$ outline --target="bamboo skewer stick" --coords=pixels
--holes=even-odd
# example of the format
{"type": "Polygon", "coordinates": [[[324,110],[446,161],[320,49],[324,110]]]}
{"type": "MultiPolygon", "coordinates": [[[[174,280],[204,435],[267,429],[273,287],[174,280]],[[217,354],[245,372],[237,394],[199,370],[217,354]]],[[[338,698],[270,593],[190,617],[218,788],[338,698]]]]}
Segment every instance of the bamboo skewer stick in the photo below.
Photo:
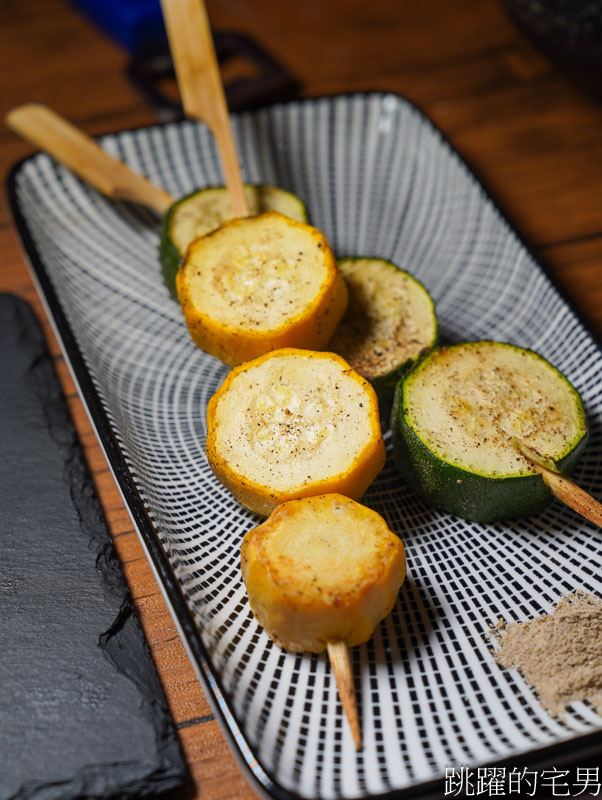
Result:
{"type": "Polygon", "coordinates": [[[103,194],[110,198],[138,203],[150,208],[159,214],[163,214],[175,200],[166,191],[150,183],[147,179],[131,170],[122,162],[110,156],[91,138],[49,108],[41,104],[29,103],[11,110],[6,116],[6,124],[18,135],[49,154],[103,194]]]}
{"type": "Polygon", "coordinates": [[[570,479],[560,474],[553,463],[549,462],[521,441],[515,438],[515,444],[517,448],[530,462],[540,474],[554,496],[586,519],[602,528],[602,504],[582,489],[570,479]]]}
{"type": "Polygon", "coordinates": [[[204,121],[212,131],[217,143],[234,216],[243,217],[249,214],[240,168],[232,134],[226,101],[205,4],[203,0],[162,0],[162,7],[179,89],[186,115],[204,121]]]}
{"type": "Polygon", "coordinates": [[[356,750],[359,751],[363,748],[353,681],[348,645],[343,642],[328,642],[327,649],[330,662],[334,674],[343,708],[350,727],[356,750]]]}
{"type": "Polygon", "coordinates": [[[572,481],[561,475],[545,468],[539,468],[541,472],[544,482],[548,485],[554,496],[570,507],[585,518],[602,528],[602,505],[572,481]]]}

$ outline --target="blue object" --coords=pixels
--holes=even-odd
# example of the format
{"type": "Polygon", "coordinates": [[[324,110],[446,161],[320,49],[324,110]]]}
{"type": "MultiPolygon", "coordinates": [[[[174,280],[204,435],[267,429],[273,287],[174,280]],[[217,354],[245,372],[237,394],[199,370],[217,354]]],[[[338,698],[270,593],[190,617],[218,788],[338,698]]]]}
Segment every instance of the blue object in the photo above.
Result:
{"type": "Polygon", "coordinates": [[[157,46],[167,39],[159,0],[70,0],[71,5],[77,9],[104,33],[127,50],[134,53],[144,49],[157,46]]]}

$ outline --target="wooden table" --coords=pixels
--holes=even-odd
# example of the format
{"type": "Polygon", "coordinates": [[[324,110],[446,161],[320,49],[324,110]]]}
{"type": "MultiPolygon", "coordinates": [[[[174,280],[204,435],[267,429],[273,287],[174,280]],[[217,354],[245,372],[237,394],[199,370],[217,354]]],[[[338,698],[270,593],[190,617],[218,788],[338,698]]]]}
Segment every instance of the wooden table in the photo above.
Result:
{"type": "MultiPolygon", "coordinates": [[[[389,90],[404,95],[424,110],[477,172],[502,207],[552,271],[565,294],[580,308],[595,333],[602,334],[602,107],[576,89],[520,36],[495,0],[423,0],[419,3],[396,3],[386,0],[306,0],[296,5],[273,0],[207,0],[214,29],[234,30],[250,35],[280,60],[301,81],[303,97],[353,90],[389,90]]],[[[198,683],[79,400],[24,265],[4,198],[0,206],[0,289],[16,293],[31,302],[42,321],[134,598],[172,709],[195,785],[185,795],[213,800],[254,797],[227,746],[198,683]]],[[[123,75],[128,56],[59,0],[23,0],[0,7],[1,111],[30,100],[48,104],[93,135],[157,121],[123,75]]],[[[0,158],[3,171],[32,150],[4,128],[0,128],[0,158]]]]}

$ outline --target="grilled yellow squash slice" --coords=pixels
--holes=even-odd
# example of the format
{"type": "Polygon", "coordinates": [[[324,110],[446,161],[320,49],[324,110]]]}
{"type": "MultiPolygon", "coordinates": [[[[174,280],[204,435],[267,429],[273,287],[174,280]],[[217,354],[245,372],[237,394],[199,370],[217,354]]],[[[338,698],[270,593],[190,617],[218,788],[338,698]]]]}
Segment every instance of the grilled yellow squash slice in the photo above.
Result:
{"type": "Polygon", "coordinates": [[[347,290],[327,241],[317,229],[295,221],[277,212],[267,212],[261,215],[228,221],[217,230],[192,242],[176,278],[178,296],[191,337],[200,348],[231,366],[253,359],[267,352],[284,347],[301,347],[309,349],[323,349],[347,307],[347,290]]]}
{"type": "Polygon", "coordinates": [[[276,643],[290,651],[322,652],[331,641],[353,646],[367,641],[378,623],[391,611],[407,570],[402,541],[391,532],[382,517],[375,512],[338,493],[291,501],[279,506],[267,521],[244,536],[241,551],[241,567],[251,607],[258,621],[276,643]]]}
{"type": "Polygon", "coordinates": [[[292,499],[334,492],[359,500],[385,464],[385,449],[380,427],[377,398],[371,385],[336,354],[287,348],[270,353],[233,369],[209,403],[207,417],[208,433],[206,447],[209,462],[216,476],[246,508],[267,517],[277,505],[292,499]]]}

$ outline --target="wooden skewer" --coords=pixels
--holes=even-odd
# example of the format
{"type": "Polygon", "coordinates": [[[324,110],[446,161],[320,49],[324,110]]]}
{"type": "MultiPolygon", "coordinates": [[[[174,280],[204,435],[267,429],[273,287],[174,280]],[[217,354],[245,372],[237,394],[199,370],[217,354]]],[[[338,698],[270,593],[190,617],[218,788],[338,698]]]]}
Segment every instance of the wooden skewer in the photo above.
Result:
{"type": "Polygon", "coordinates": [[[248,208],[239,164],[234,144],[223,86],[204,0],[162,0],[162,7],[179,89],[186,115],[204,121],[212,131],[217,143],[234,216],[243,217],[248,215],[248,208]]]}
{"type": "Polygon", "coordinates": [[[6,123],[12,130],[35,146],[48,153],[102,193],[110,198],[138,203],[148,207],[160,214],[164,213],[175,200],[172,196],[143,177],[129,169],[124,163],[111,157],[91,138],[49,108],[41,104],[29,103],[11,110],[6,116],[6,123]]]}
{"type": "Polygon", "coordinates": [[[602,528],[602,505],[590,495],[569,479],[559,473],[555,465],[542,457],[522,441],[515,439],[515,444],[518,449],[530,462],[541,475],[544,481],[555,497],[585,518],[602,528]]]}
{"type": "Polygon", "coordinates": [[[327,649],[330,662],[334,674],[343,708],[350,727],[355,746],[357,751],[362,750],[362,741],[357,708],[348,646],[343,642],[328,642],[327,649]]]}

